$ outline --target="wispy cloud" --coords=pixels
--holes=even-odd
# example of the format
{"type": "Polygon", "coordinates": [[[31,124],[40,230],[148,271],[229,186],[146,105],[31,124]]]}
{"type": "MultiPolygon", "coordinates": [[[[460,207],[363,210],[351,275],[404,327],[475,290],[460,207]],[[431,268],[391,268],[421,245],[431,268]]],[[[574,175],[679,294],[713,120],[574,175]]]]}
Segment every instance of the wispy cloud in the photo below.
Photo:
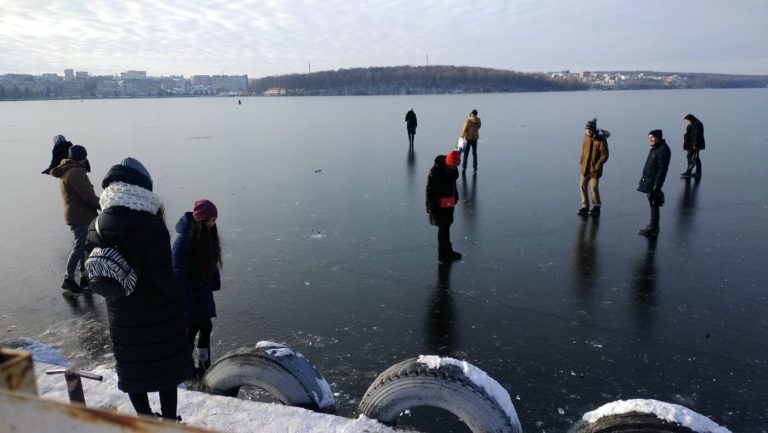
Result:
{"type": "Polygon", "coordinates": [[[359,0],[212,1],[196,2],[168,0],[117,2],[98,0],[0,0],[0,72],[60,72],[65,68],[112,74],[131,69],[147,70],[152,75],[186,74],[246,73],[253,77],[306,71],[309,60],[314,70],[425,63],[428,54],[430,63],[483,66],[526,71],[572,69],[650,69],[711,72],[768,73],[768,2],[763,0],[713,1],[684,0],[673,2],[651,0],[640,2],[601,0],[566,2],[555,0],[491,0],[480,2],[449,0],[359,0]]]}

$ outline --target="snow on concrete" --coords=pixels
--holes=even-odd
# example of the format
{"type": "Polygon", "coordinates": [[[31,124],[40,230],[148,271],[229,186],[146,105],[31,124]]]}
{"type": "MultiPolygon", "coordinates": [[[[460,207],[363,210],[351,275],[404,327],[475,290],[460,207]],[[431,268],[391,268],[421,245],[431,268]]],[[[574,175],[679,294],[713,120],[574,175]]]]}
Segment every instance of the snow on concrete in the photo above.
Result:
{"type": "MultiPolygon", "coordinates": [[[[178,414],[187,425],[226,432],[237,433],[249,433],[255,431],[262,433],[306,432],[311,433],[355,433],[359,432],[380,433],[396,433],[396,431],[374,420],[361,416],[355,419],[319,413],[299,408],[280,405],[256,402],[186,390],[181,387],[178,391],[178,414]]],[[[69,401],[66,383],[63,375],[46,375],[46,371],[66,366],[66,362],[56,350],[34,340],[27,339],[22,349],[31,351],[33,355],[38,394],[41,398],[65,402],[69,401]]],[[[87,406],[113,410],[130,415],[136,414],[126,394],[118,390],[116,372],[108,367],[100,366],[88,372],[103,376],[102,382],[82,378],[83,388],[87,406]]],[[[154,411],[159,412],[160,406],[157,393],[150,393],[150,403],[154,411]]]]}
{"type": "Polygon", "coordinates": [[[582,418],[585,422],[592,423],[605,416],[623,414],[631,412],[636,412],[652,414],[661,419],[679,424],[693,431],[700,433],[731,433],[729,430],[715,423],[708,418],[685,407],[679,405],[648,399],[633,399],[629,400],[619,400],[606,404],[595,410],[584,414],[582,418]]]}
{"type": "Polygon", "coordinates": [[[512,424],[517,426],[518,431],[522,431],[517,414],[508,392],[496,381],[480,369],[465,361],[460,361],[452,358],[429,355],[420,355],[416,361],[420,363],[425,364],[432,369],[438,369],[442,366],[451,365],[459,367],[467,378],[478,386],[485,390],[488,395],[496,401],[499,406],[503,409],[512,424]]]}

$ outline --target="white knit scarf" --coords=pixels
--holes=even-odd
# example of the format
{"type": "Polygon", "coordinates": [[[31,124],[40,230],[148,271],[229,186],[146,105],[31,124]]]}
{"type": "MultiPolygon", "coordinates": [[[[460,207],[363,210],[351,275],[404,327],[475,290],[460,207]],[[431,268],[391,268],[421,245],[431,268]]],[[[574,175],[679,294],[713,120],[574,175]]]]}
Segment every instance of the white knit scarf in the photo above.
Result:
{"type": "Polygon", "coordinates": [[[160,198],[152,192],[144,188],[134,185],[122,182],[113,182],[104,190],[100,198],[100,205],[102,210],[115,206],[123,206],[134,210],[148,212],[152,214],[156,214],[162,205],[160,198]]]}

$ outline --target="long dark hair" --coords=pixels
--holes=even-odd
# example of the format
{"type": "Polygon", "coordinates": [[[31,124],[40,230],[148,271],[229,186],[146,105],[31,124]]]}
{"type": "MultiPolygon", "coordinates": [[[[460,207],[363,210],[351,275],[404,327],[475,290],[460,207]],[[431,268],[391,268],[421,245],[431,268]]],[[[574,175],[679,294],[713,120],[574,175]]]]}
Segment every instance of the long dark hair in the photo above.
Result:
{"type": "Polygon", "coordinates": [[[193,280],[200,281],[204,278],[209,277],[222,268],[221,247],[216,224],[209,228],[204,221],[193,221],[191,232],[191,275],[193,280]]]}

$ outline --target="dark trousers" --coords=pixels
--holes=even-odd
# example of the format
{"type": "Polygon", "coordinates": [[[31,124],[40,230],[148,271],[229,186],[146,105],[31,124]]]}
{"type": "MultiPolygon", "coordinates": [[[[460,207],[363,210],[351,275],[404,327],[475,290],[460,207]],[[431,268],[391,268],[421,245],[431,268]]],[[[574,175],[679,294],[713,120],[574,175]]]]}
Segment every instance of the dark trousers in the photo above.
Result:
{"type": "Polygon", "coordinates": [[[195,336],[199,333],[197,348],[206,348],[210,347],[210,338],[212,331],[212,323],[210,318],[200,318],[189,321],[188,325],[190,345],[194,345],[195,336]]]}
{"type": "Polygon", "coordinates": [[[694,166],[696,170],[696,175],[701,175],[701,162],[699,152],[699,150],[688,150],[687,153],[687,160],[688,164],[686,172],[689,174],[693,173],[694,166]]]}
{"type": "Polygon", "coordinates": [[[472,150],[473,164],[473,168],[477,170],[477,141],[475,140],[473,141],[467,140],[467,144],[464,150],[463,157],[463,164],[462,166],[464,170],[467,168],[468,157],[470,149],[472,150]]]}
{"type": "Polygon", "coordinates": [[[660,215],[660,208],[657,206],[651,206],[651,212],[650,227],[654,228],[658,228],[659,227],[660,215]]]}
{"type": "Polygon", "coordinates": [[[86,223],[85,225],[69,225],[70,229],[73,234],[73,248],[68,258],[65,275],[65,278],[74,279],[76,269],[79,268],[81,275],[85,275],[85,268],[84,266],[86,257],[85,254],[86,241],[89,227],[86,223]]]}
{"type": "Polygon", "coordinates": [[[439,254],[443,254],[452,250],[450,239],[450,223],[446,224],[438,224],[438,250],[439,254]]]}
{"type": "MultiPolygon", "coordinates": [[[[159,391],[159,395],[161,407],[162,417],[169,419],[176,419],[177,399],[177,392],[176,387],[159,391]]],[[[128,393],[131,402],[137,414],[150,416],[154,415],[149,403],[148,394],[146,393],[128,393]]]]}

